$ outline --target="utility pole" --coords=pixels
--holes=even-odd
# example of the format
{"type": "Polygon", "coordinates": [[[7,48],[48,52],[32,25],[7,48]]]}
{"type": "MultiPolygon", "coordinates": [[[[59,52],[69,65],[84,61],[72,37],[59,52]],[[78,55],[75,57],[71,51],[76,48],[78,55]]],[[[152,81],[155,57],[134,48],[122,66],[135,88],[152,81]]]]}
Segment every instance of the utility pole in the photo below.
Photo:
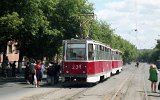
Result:
{"type": "Polygon", "coordinates": [[[90,24],[89,24],[94,18],[95,14],[93,13],[82,13],[84,14],[80,14],[80,32],[81,38],[85,38],[89,36],[89,30],[90,24]]]}

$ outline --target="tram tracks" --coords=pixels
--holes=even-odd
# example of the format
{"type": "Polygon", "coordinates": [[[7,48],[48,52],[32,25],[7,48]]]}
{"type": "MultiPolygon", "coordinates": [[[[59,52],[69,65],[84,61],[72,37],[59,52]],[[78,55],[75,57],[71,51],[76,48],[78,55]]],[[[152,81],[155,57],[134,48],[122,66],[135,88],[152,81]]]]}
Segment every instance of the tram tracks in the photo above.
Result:
{"type": "MultiPolygon", "coordinates": [[[[128,89],[132,83],[131,82],[133,78],[135,75],[134,73],[136,72],[136,68],[135,70],[134,68],[132,74],[126,74],[126,76],[124,76],[124,81],[120,84],[118,88],[114,93],[111,98],[111,99],[108,100],[123,100],[124,99],[126,94],[128,90],[128,89]]],[[[107,99],[106,98],[106,100],[107,100],[107,99]]]]}
{"type": "Polygon", "coordinates": [[[117,88],[115,92],[114,90],[114,95],[112,91],[112,97],[109,99],[104,99],[107,100],[129,100],[127,99],[132,100],[137,100],[139,99],[148,100],[147,87],[146,78],[145,74],[144,65],[142,65],[141,68],[136,68],[130,75],[125,77],[124,81],[119,84],[118,90],[117,88]],[[136,82],[135,79],[139,81],[136,85],[135,81],[136,82]],[[143,84],[138,84],[140,82],[143,84]],[[138,77],[140,78],[137,78],[138,77]],[[136,92],[138,93],[135,93],[136,92]],[[142,96],[139,96],[140,95],[142,96]]]}
{"type": "Polygon", "coordinates": [[[91,89],[87,87],[85,88],[80,88],[76,87],[70,88],[71,87],[64,88],[60,88],[62,87],[55,89],[50,91],[38,94],[33,95],[28,97],[24,97],[24,98],[20,100],[44,100],[42,99],[49,100],[75,100],[75,97],[76,99],[79,95],[83,95],[83,93],[89,89],[91,89]]]}
{"type": "Polygon", "coordinates": [[[74,87],[74,86],[70,88],[71,87],[63,87],[59,86],[56,88],[52,88],[54,89],[44,93],[42,93],[38,95],[34,95],[30,97],[25,97],[27,98],[21,100],[25,100],[65,100],[80,100],[83,98],[90,100],[90,98],[96,98],[93,100],[148,100],[147,88],[146,81],[146,74],[144,70],[144,66],[139,67],[139,68],[132,66],[131,67],[124,70],[125,71],[121,73],[112,77],[105,81],[96,85],[97,86],[91,87],[78,87],[80,86],[74,87]],[[141,99],[137,99],[138,95],[141,99]],[[138,85],[140,84],[136,84],[140,82],[142,84],[138,85]],[[134,94],[134,91],[135,92],[137,93],[134,94]],[[139,94],[141,95],[143,96],[139,96],[139,94]],[[135,88],[135,89],[132,88],[136,87],[135,88]],[[131,92],[131,93],[129,93],[127,92],[131,92]],[[134,95],[130,94],[133,93],[133,94],[134,95]],[[131,96],[131,98],[128,97],[131,96]],[[141,74],[142,73],[144,74],[141,74]],[[96,99],[97,98],[99,99],[96,99]]]}
{"type": "MultiPolygon", "coordinates": [[[[128,74],[125,75],[127,76],[123,79],[125,79],[116,92],[112,97],[112,98],[108,100],[115,100],[117,96],[117,94],[118,96],[120,92],[124,86],[127,82],[127,81],[131,81],[132,77],[134,77],[134,74],[132,74],[128,76],[128,74]]],[[[78,93],[75,94],[70,97],[71,98],[65,99],[68,100],[76,100],[76,98],[79,98],[83,96],[89,96],[93,96],[94,93],[89,95],[84,93],[84,92],[89,90],[90,88],[87,88],[83,90],[78,92],[78,93]],[[83,95],[83,94],[84,94],[85,95],[83,95]]],[[[95,96],[102,97],[103,98],[104,96],[105,95],[100,95],[96,94],[95,96]]],[[[123,97],[125,94],[124,90],[123,93],[121,92],[121,96],[123,94],[123,97]]],[[[130,84],[128,84],[128,86],[126,90],[127,91],[130,84]]],[[[106,100],[107,100],[109,99],[104,99],[106,100]]],[[[134,70],[134,69],[133,68],[133,70],[134,70]]],[[[134,72],[133,71],[133,73],[134,73],[134,72]]],[[[106,79],[106,81],[107,81],[107,80],[106,79]]],[[[98,83],[98,85],[99,85],[99,84],[98,83]]],[[[93,88],[91,88],[91,89],[92,89],[93,88]]],[[[122,98],[122,100],[123,100],[123,99],[122,98]]],[[[102,100],[103,100],[103,99],[102,99],[102,100]]]]}
{"type": "Polygon", "coordinates": [[[61,90],[62,89],[58,89],[54,90],[42,93],[33,95],[31,96],[25,97],[20,100],[37,100],[45,98],[47,95],[54,93],[61,90]]]}
{"type": "Polygon", "coordinates": [[[116,92],[112,97],[111,100],[115,100],[116,96],[118,96],[118,95],[126,82],[128,80],[128,76],[124,82],[123,80],[123,82],[120,86],[116,92]]]}
{"type": "MultiPolygon", "coordinates": [[[[148,100],[148,96],[146,83],[145,79],[146,79],[145,75],[143,74],[143,78],[144,90],[145,95],[144,96],[145,100],[148,100]]],[[[142,70],[142,73],[146,73],[145,72],[145,71],[146,70],[142,70]]],[[[144,69],[144,65],[143,64],[143,69],[144,69]]]]}
{"type": "MultiPolygon", "coordinates": [[[[116,97],[117,99],[117,95],[121,95],[121,98],[123,98],[125,95],[125,94],[129,87],[131,82],[129,82],[127,85],[127,89],[126,87],[124,91],[120,91],[122,90],[122,87],[123,89],[126,84],[128,80],[129,81],[131,81],[131,80],[134,76],[134,72],[137,70],[133,69],[132,69],[131,73],[132,71],[133,73],[129,75],[127,75],[131,72],[127,72],[129,73],[123,76],[126,76],[123,78],[124,80],[118,89],[112,97],[111,99],[104,99],[107,100],[117,100],[116,97]]],[[[93,96],[94,93],[89,95],[84,93],[84,92],[89,90],[91,88],[87,88],[71,96],[70,98],[66,99],[67,100],[76,100],[76,98],[79,98],[85,96],[93,96]]],[[[102,98],[106,95],[101,94],[103,95],[99,95],[97,94],[94,96],[102,97],[102,98]]],[[[100,85],[99,83],[98,85],[100,85]]],[[[91,89],[93,89],[92,87],[91,89]]],[[[123,99],[120,99],[122,100],[123,100],[123,99]]]]}
{"type": "Polygon", "coordinates": [[[84,89],[73,95],[66,99],[67,100],[75,100],[75,98],[76,98],[82,94],[90,88],[85,88],[87,89],[84,89]]]}

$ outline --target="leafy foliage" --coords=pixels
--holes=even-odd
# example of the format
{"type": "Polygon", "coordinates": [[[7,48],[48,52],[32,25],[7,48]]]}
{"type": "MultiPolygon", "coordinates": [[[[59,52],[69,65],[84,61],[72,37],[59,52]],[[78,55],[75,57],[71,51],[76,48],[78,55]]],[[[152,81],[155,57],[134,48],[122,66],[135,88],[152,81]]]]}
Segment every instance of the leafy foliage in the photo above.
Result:
{"type": "Polygon", "coordinates": [[[19,18],[19,16],[17,12],[12,12],[11,14],[7,13],[9,14],[5,14],[5,15],[0,17],[0,46],[1,44],[0,52],[6,52],[5,47],[6,49],[5,45],[6,46],[8,41],[13,40],[14,40],[14,38],[17,34],[19,32],[19,28],[22,24],[23,22],[23,18],[19,18]]]}
{"type": "Polygon", "coordinates": [[[106,22],[95,20],[91,14],[94,11],[93,4],[88,2],[87,0],[15,0],[1,0],[0,8],[0,39],[1,43],[5,41],[12,40],[16,40],[19,44],[20,54],[21,58],[25,56],[37,59],[42,59],[43,57],[47,57],[50,59],[57,54],[62,54],[62,40],[65,39],[76,38],[76,34],[80,37],[86,37],[88,36],[94,39],[102,42],[110,46],[123,52],[123,56],[124,62],[128,62],[134,60],[137,56],[136,47],[127,41],[118,36],[114,34],[114,30],[106,22]]]}

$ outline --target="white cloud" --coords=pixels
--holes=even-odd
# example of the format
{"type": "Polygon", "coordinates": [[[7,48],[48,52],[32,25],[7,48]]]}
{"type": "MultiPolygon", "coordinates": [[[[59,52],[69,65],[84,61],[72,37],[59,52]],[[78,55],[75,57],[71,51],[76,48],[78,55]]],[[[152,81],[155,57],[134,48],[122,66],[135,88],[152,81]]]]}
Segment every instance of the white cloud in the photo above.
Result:
{"type": "MultiPolygon", "coordinates": [[[[97,15],[98,19],[104,20],[108,22],[111,26],[112,28],[116,29],[115,33],[121,36],[137,46],[139,48],[152,48],[154,47],[156,43],[156,39],[160,38],[158,35],[159,33],[160,35],[160,15],[159,17],[160,9],[160,0],[117,0],[95,0],[94,2],[99,2],[95,5],[98,9],[100,3],[102,4],[103,2],[103,8],[96,10],[95,12],[97,15]],[[138,30],[138,32],[133,31],[136,27],[138,30]]],[[[92,2],[94,1],[93,0],[89,0],[92,2]]]]}

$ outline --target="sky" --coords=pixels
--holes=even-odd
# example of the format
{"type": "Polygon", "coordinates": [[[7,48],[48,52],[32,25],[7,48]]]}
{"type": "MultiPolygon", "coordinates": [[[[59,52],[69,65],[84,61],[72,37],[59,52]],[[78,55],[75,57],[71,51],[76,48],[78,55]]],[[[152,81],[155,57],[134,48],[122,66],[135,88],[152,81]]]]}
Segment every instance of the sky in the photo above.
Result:
{"type": "Polygon", "coordinates": [[[126,40],[133,44],[139,49],[150,49],[155,47],[157,43],[156,40],[159,39],[160,39],[160,6],[160,0],[88,0],[89,2],[94,3],[95,12],[94,10],[94,12],[98,20],[102,20],[106,22],[110,25],[112,29],[116,29],[114,33],[120,36],[126,40]]]}

